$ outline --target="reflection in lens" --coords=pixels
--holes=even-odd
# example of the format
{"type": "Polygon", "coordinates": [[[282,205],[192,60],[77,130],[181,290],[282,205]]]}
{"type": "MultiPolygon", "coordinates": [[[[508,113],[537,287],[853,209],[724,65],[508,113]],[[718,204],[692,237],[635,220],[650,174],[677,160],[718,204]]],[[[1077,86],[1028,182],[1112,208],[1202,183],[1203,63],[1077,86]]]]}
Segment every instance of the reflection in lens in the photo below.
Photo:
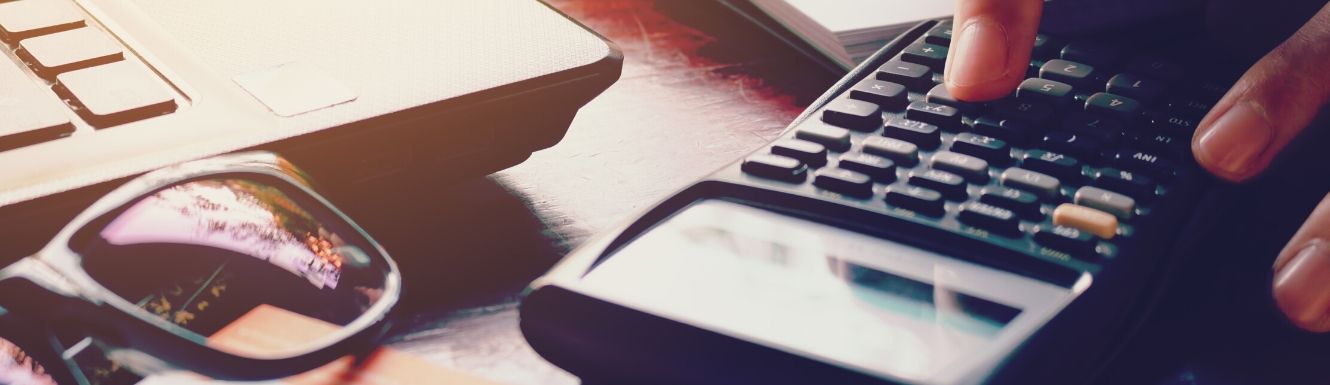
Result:
{"type": "Polygon", "coordinates": [[[387,267],[374,247],[331,211],[303,193],[241,178],[193,181],[163,189],[132,204],[110,220],[87,245],[73,248],[82,256],[86,270],[103,285],[147,311],[201,335],[210,336],[254,310],[275,308],[334,325],[347,325],[362,315],[379,297],[384,288],[387,267]]]}
{"type": "Polygon", "coordinates": [[[23,349],[10,341],[0,338],[0,384],[11,385],[56,385],[54,379],[47,373],[46,369],[23,349]]]}

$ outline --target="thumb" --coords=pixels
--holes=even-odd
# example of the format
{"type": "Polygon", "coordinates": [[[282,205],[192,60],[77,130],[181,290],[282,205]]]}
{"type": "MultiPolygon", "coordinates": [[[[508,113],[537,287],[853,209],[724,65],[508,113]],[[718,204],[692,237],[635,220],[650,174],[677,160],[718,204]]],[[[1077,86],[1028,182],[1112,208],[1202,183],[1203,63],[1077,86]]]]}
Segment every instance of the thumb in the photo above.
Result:
{"type": "Polygon", "coordinates": [[[1311,121],[1325,102],[1330,91],[1330,74],[1322,68],[1330,59],[1330,5],[1327,5],[1293,35],[1250,68],[1201,122],[1192,143],[1193,151],[1199,164],[1218,177],[1232,181],[1244,181],[1266,169],[1273,158],[1289,144],[1311,121]]]}

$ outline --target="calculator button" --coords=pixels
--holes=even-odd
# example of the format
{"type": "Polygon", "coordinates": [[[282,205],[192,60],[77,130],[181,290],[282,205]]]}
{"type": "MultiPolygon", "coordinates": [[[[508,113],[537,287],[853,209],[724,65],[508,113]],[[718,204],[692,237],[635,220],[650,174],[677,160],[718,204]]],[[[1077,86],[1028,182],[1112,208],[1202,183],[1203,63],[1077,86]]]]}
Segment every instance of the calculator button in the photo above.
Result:
{"type": "Polygon", "coordinates": [[[1023,81],[1019,86],[1016,92],[1017,97],[1030,100],[1037,100],[1059,106],[1064,106],[1073,101],[1072,86],[1064,83],[1046,79],[1035,78],[1031,78],[1023,81]]]}
{"type": "Polygon", "coordinates": [[[931,166],[936,169],[953,173],[962,176],[967,182],[983,184],[989,180],[988,169],[988,162],[982,159],[967,155],[953,152],[938,152],[932,157],[931,166]]]}
{"type": "Polygon", "coordinates": [[[958,201],[966,199],[968,195],[966,191],[967,185],[964,179],[960,176],[944,171],[931,169],[910,173],[909,184],[934,190],[941,192],[946,199],[958,201]]]}
{"type": "Polygon", "coordinates": [[[1035,242],[1041,245],[1077,256],[1092,255],[1096,241],[1091,233],[1076,228],[1064,226],[1058,226],[1041,226],[1035,229],[1033,236],[1035,242]]]}
{"type": "Polygon", "coordinates": [[[868,137],[863,140],[862,152],[882,156],[893,160],[905,166],[913,166],[919,163],[919,146],[913,143],[893,138],[883,137],[868,137]]]}
{"type": "Polygon", "coordinates": [[[848,150],[851,146],[851,136],[848,130],[836,127],[820,124],[810,122],[801,126],[796,132],[796,138],[822,144],[832,151],[843,152],[848,150]]]}
{"type": "Polygon", "coordinates": [[[912,120],[928,123],[944,129],[955,130],[960,126],[962,121],[960,112],[957,108],[946,105],[920,101],[916,101],[907,106],[906,111],[906,118],[912,120]]]}
{"type": "Polygon", "coordinates": [[[837,166],[842,169],[851,170],[868,175],[880,183],[890,183],[896,180],[896,164],[891,160],[880,156],[861,153],[847,154],[840,157],[837,166]]]}
{"type": "Polygon", "coordinates": [[[93,28],[79,28],[77,29],[26,39],[20,42],[20,55],[27,61],[33,64],[38,74],[49,79],[59,73],[122,60],[122,47],[101,31],[93,28]]]}
{"type": "Polygon", "coordinates": [[[941,137],[940,129],[935,125],[919,121],[897,118],[887,123],[882,135],[886,137],[903,140],[914,144],[921,148],[930,149],[936,148],[940,145],[941,137]]]}
{"type": "MultiPolygon", "coordinates": [[[[1097,155],[1102,143],[1095,139],[1089,136],[1065,132],[1051,132],[1041,139],[1041,147],[1070,155],[1080,159],[1084,159],[1093,160],[1097,155]]],[[[1075,176],[1070,174],[1058,176],[1063,177],[1075,176]]]]}
{"type": "Polygon", "coordinates": [[[108,126],[134,120],[144,119],[175,110],[176,106],[173,96],[169,90],[157,76],[136,63],[121,61],[64,73],[57,76],[60,91],[66,97],[76,101],[80,106],[85,119],[96,126],[108,126]]]}
{"type": "Polygon", "coordinates": [[[1001,118],[1019,120],[1031,123],[1037,125],[1044,125],[1054,116],[1054,110],[1047,103],[1032,100],[1016,98],[1007,98],[993,103],[992,108],[993,114],[1001,118]]]}
{"type": "Polygon", "coordinates": [[[1140,200],[1146,200],[1153,197],[1156,192],[1156,184],[1150,177],[1132,172],[1110,168],[1106,168],[1101,170],[1095,180],[1095,185],[1110,190],[1126,194],[1140,200]]]}
{"type": "Polygon", "coordinates": [[[1132,171],[1136,171],[1160,179],[1167,179],[1173,175],[1172,166],[1165,160],[1159,156],[1154,154],[1140,151],[1125,150],[1118,152],[1115,156],[1115,162],[1118,167],[1132,171]]]}
{"type": "Polygon", "coordinates": [[[1028,150],[1022,159],[1022,167],[1034,171],[1050,175],[1073,182],[1078,181],[1082,174],[1082,167],[1080,163],[1077,159],[1058,153],[1040,150],[1028,150]]]}
{"type": "Polygon", "coordinates": [[[936,191],[925,188],[914,186],[893,186],[888,189],[886,196],[886,203],[923,214],[935,216],[940,216],[946,211],[942,194],[936,191]]]}
{"type": "Polygon", "coordinates": [[[0,3],[0,37],[11,43],[16,43],[25,38],[81,27],[85,24],[83,16],[75,7],[72,2],[59,0],[25,0],[0,3]]]}
{"type": "Polygon", "coordinates": [[[1103,44],[1085,41],[1076,41],[1065,46],[1061,51],[1061,58],[1068,61],[1084,63],[1096,66],[1110,66],[1114,64],[1120,56],[1119,51],[1114,47],[1103,44]]]}
{"type": "Polygon", "coordinates": [[[1061,183],[1057,178],[1041,173],[1020,168],[1009,168],[1001,174],[1000,179],[1003,186],[1024,190],[1034,193],[1046,199],[1051,199],[1059,196],[1061,183]]]}
{"type": "Polygon", "coordinates": [[[828,103],[822,114],[822,121],[837,126],[860,131],[873,131],[882,125],[883,119],[880,108],[877,104],[858,100],[842,98],[828,103]]]}
{"type": "Polygon", "coordinates": [[[849,96],[851,99],[864,101],[876,104],[884,109],[899,109],[908,104],[907,94],[904,86],[899,84],[883,81],[871,79],[865,79],[850,90],[849,96]]]}
{"type": "Polygon", "coordinates": [[[925,34],[925,42],[936,45],[944,46],[948,46],[952,37],[952,24],[949,22],[943,22],[934,27],[925,34]]]}
{"type": "Polygon", "coordinates": [[[926,95],[925,100],[930,103],[939,104],[955,107],[963,112],[972,113],[978,111],[981,106],[980,104],[965,102],[959,100],[950,95],[945,84],[937,84],[926,95]]]}
{"type": "Polygon", "coordinates": [[[1124,130],[1124,126],[1121,121],[1116,119],[1082,111],[1074,111],[1067,114],[1062,121],[1062,129],[1067,132],[1091,137],[1104,144],[1111,145],[1117,141],[1124,130]]]}
{"type": "Polygon", "coordinates": [[[1020,121],[999,119],[994,117],[982,117],[974,121],[973,131],[978,134],[1000,139],[1016,145],[1022,145],[1035,132],[1035,128],[1032,124],[1020,121]]]}
{"type": "Polygon", "coordinates": [[[803,182],[806,178],[806,169],[801,161],[797,159],[785,156],[770,154],[759,154],[750,157],[745,160],[741,166],[741,170],[746,173],[756,176],[766,178],[798,183],[803,182]]]}
{"type": "Polygon", "coordinates": [[[1040,67],[1039,72],[1039,77],[1060,82],[1071,85],[1074,87],[1081,87],[1086,85],[1094,73],[1094,67],[1086,64],[1058,59],[1054,59],[1047,62],[1040,67]]]}
{"type": "Polygon", "coordinates": [[[1095,209],[1074,204],[1061,204],[1053,211],[1053,224],[1061,226],[1066,226],[1088,232],[1104,239],[1111,239],[1116,235],[1118,224],[1117,218],[1111,214],[1095,209]]]}
{"type": "Polygon", "coordinates": [[[1125,195],[1095,187],[1086,186],[1078,189],[1074,196],[1074,202],[1075,204],[1100,210],[1114,215],[1123,220],[1127,220],[1131,219],[1134,213],[1136,206],[1135,200],[1125,195]]]}
{"type": "Polygon", "coordinates": [[[1000,234],[1013,234],[1019,232],[1019,220],[1014,212],[1005,208],[978,202],[971,202],[962,205],[957,218],[960,222],[1000,234]]]}
{"type": "Polygon", "coordinates": [[[815,172],[814,185],[827,190],[855,197],[867,198],[873,196],[872,187],[873,183],[870,177],[862,173],[844,169],[825,169],[815,172]]]}
{"type": "Polygon", "coordinates": [[[1148,103],[1155,101],[1165,92],[1165,88],[1162,82],[1152,79],[1130,74],[1119,74],[1111,77],[1106,86],[1107,93],[1121,95],[1148,103]]]}
{"type": "Polygon", "coordinates": [[[818,168],[826,165],[827,161],[827,150],[825,146],[814,142],[798,139],[783,139],[775,143],[771,150],[772,154],[785,156],[799,160],[813,168],[818,168]]]}
{"type": "Polygon", "coordinates": [[[1054,39],[1047,35],[1041,34],[1036,34],[1033,45],[1032,56],[1036,58],[1045,58],[1056,54],[1057,44],[1054,39]]]}
{"type": "Polygon", "coordinates": [[[1005,141],[996,138],[970,133],[960,133],[955,136],[951,147],[951,151],[976,157],[994,163],[1001,164],[1010,161],[1010,147],[1005,141]]]}
{"type": "Polygon", "coordinates": [[[1100,92],[1092,95],[1085,101],[1085,110],[1089,112],[1103,113],[1110,116],[1114,116],[1129,122],[1134,120],[1140,115],[1141,107],[1140,102],[1127,97],[1108,93],[1100,92]]]}
{"type": "Polygon", "coordinates": [[[1152,124],[1161,131],[1174,135],[1188,137],[1193,134],[1199,122],[1198,119],[1169,113],[1160,113],[1151,118],[1152,124]]]}
{"type": "Polygon", "coordinates": [[[916,90],[921,90],[932,85],[931,73],[931,69],[924,65],[906,62],[898,60],[893,60],[880,67],[876,73],[876,78],[879,80],[897,83],[916,90]]]}
{"type": "Polygon", "coordinates": [[[901,60],[908,62],[921,64],[936,68],[942,68],[946,60],[948,49],[946,46],[931,44],[924,42],[917,42],[903,49],[901,56],[901,60]]]}
{"type": "Polygon", "coordinates": [[[1001,207],[1011,210],[1017,214],[1029,220],[1039,220],[1042,216],[1038,197],[1033,194],[1020,190],[1009,188],[995,186],[984,189],[980,196],[979,201],[984,203],[1001,207]]]}
{"type": "Polygon", "coordinates": [[[1179,80],[1184,75],[1184,70],[1181,65],[1173,61],[1156,57],[1144,56],[1138,56],[1129,61],[1127,67],[1128,71],[1159,79],[1163,81],[1170,82],[1179,80]]]}

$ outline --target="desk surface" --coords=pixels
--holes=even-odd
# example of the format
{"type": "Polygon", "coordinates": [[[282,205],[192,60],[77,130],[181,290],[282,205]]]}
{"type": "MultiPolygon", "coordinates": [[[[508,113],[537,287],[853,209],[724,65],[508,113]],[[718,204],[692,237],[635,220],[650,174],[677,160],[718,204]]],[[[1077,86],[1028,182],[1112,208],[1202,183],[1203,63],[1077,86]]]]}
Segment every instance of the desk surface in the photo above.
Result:
{"type": "MultiPolygon", "coordinates": [[[[391,345],[439,364],[510,384],[577,384],[577,379],[543,361],[525,343],[518,329],[515,296],[524,285],[594,233],[631,218],[638,211],[688,183],[774,138],[801,110],[839,77],[706,1],[599,0],[549,0],[551,4],[619,44],[626,57],[622,80],[581,111],[565,139],[555,147],[538,153],[525,163],[484,179],[449,187],[443,195],[424,198],[442,202],[435,208],[421,211],[408,202],[394,215],[359,219],[406,267],[409,315],[394,331],[391,345]],[[415,239],[428,234],[435,239],[425,243],[415,239]]],[[[1280,383],[1323,383],[1330,373],[1307,374],[1303,369],[1330,362],[1326,349],[1307,349],[1304,336],[1284,331],[1266,334],[1230,331],[1238,342],[1221,345],[1161,379],[1158,384],[1221,384],[1264,383],[1270,371],[1299,373],[1290,378],[1319,380],[1280,383]]],[[[1278,246],[1277,238],[1248,244],[1257,254],[1278,246]]],[[[1284,229],[1290,225],[1272,222],[1269,226],[1284,229]]],[[[1317,193],[1301,200],[1314,203],[1317,193]]]]}

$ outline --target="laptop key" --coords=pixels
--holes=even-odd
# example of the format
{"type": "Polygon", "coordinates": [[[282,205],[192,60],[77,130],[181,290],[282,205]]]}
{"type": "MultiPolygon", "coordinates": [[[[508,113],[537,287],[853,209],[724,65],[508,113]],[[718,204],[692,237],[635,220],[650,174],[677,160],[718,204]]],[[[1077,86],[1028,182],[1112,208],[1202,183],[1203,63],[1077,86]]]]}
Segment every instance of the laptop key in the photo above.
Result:
{"type": "Polygon", "coordinates": [[[0,38],[12,44],[26,38],[80,27],[86,25],[83,16],[71,1],[51,0],[25,0],[21,1],[0,2],[0,38]]]}
{"type": "Polygon", "coordinates": [[[99,127],[104,127],[148,118],[175,110],[176,106],[173,96],[160,79],[136,63],[121,61],[60,74],[56,77],[59,83],[57,89],[64,96],[74,101],[81,107],[80,112],[89,123],[99,127]]]}
{"type": "Polygon", "coordinates": [[[74,128],[67,115],[68,108],[46,89],[32,79],[13,61],[0,59],[0,89],[0,150],[11,149],[34,144],[62,137],[72,133],[74,128]]]}
{"type": "Polygon", "coordinates": [[[33,64],[36,72],[40,75],[49,79],[62,72],[118,61],[122,59],[122,47],[101,31],[93,28],[80,28],[72,30],[26,39],[20,42],[20,55],[27,61],[33,64]]]}

